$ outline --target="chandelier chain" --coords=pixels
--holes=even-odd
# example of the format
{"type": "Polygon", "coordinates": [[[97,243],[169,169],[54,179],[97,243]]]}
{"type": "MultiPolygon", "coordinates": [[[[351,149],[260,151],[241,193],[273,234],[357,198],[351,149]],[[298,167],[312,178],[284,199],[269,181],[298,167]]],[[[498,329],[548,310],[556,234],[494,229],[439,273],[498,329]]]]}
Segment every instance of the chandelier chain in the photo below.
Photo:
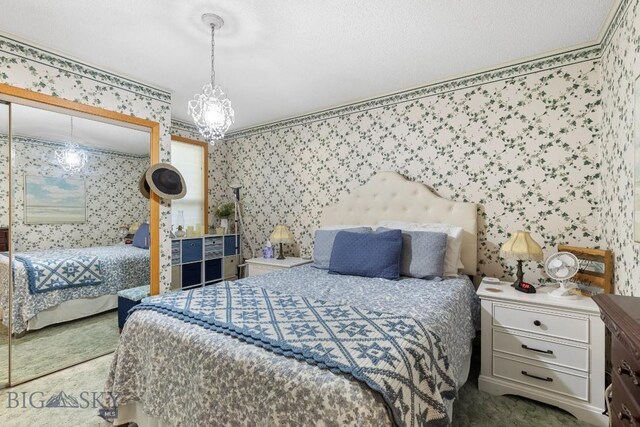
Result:
{"type": "Polygon", "coordinates": [[[212,87],[215,87],[215,66],[214,68],[215,62],[215,25],[212,24],[211,27],[211,83],[212,87]]]}

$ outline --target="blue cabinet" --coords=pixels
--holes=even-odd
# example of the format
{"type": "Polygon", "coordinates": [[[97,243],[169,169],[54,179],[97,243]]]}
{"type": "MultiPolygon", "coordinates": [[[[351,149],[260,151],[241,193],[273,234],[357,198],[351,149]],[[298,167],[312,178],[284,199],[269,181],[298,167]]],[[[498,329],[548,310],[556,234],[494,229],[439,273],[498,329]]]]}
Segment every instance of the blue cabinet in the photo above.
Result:
{"type": "Polygon", "coordinates": [[[238,247],[239,237],[235,235],[208,235],[203,237],[176,239],[172,240],[172,257],[171,261],[172,271],[171,289],[183,289],[215,283],[225,279],[232,280],[236,278],[238,261],[238,247]]]}

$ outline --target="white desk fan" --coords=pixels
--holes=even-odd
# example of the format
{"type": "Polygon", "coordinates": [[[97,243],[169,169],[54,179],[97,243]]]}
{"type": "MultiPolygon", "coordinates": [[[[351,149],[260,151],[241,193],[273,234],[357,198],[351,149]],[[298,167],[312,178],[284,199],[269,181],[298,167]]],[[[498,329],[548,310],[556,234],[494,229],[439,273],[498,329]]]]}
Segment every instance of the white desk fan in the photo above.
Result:
{"type": "Polygon", "coordinates": [[[548,257],[545,263],[545,271],[549,277],[557,281],[559,288],[549,293],[548,295],[555,298],[570,299],[576,299],[580,296],[574,294],[571,290],[574,286],[568,281],[576,275],[579,269],[579,260],[574,254],[567,252],[559,252],[548,257]]]}

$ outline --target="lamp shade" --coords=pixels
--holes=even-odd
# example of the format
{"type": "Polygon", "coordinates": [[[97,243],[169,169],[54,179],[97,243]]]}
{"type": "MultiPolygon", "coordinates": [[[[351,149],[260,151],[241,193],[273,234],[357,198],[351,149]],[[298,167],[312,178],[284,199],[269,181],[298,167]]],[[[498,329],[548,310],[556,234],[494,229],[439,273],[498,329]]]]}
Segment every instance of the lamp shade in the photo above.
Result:
{"type": "Polygon", "coordinates": [[[541,261],[543,257],[542,249],[538,243],[532,238],[529,232],[525,231],[517,231],[501,246],[500,255],[504,258],[508,258],[525,261],[541,261]]]}
{"type": "Polygon", "coordinates": [[[276,226],[270,236],[270,241],[273,243],[294,243],[294,237],[286,226],[281,224],[276,226]]]}

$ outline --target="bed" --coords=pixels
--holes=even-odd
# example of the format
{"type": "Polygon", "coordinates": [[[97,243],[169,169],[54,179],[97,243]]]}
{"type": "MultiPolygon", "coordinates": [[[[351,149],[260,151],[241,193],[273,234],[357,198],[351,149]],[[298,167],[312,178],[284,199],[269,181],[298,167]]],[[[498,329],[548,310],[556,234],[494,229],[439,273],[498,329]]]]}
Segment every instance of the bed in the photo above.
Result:
{"type": "MultiPolygon", "coordinates": [[[[107,380],[107,392],[117,395],[117,416],[114,423],[136,422],[140,427],[175,425],[402,425],[388,397],[368,383],[354,380],[356,374],[349,375],[322,359],[313,364],[288,347],[276,348],[250,341],[229,330],[214,330],[192,318],[172,316],[160,310],[134,310],[125,325],[107,380]]],[[[462,252],[463,275],[438,281],[406,278],[399,281],[331,275],[310,265],[215,286],[156,298],[183,300],[196,306],[214,294],[214,298],[237,293],[242,299],[249,295],[267,295],[270,299],[290,299],[312,304],[334,304],[377,316],[394,316],[428,325],[441,352],[435,359],[448,361],[448,377],[438,377],[438,385],[451,382],[451,397],[441,399],[448,418],[438,419],[427,425],[446,425],[451,415],[453,398],[468,376],[472,340],[478,325],[479,306],[474,287],[468,276],[475,274],[477,258],[476,206],[469,203],[457,203],[437,197],[423,185],[411,182],[391,171],[376,174],[367,184],[355,189],[338,203],[325,209],[320,223],[329,225],[352,224],[372,224],[385,220],[450,223],[464,228],[462,252]]],[[[434,375],[442,366],[432,363],[433,372],[423,372],[419,375],[434,375]]]]}
{"type": "MultiPolygon", "coordinates": [[[[36,251],[14,253],[13,278],[13,314],[12,325],[13,333],[18,334],[42,328],[49,325],[77,319],[113,309],[117,307],[117,298],[116,293],[120,290],[147,284],[150,280],[149,251],[129,245],[116,245],[75,249],[36,251]],[[33,272],[39,268],[37,262],[55,261],[62,259],[93,263],[87,271],[92,268],[96,275],[92,280],[87,279],[85,273],[77,284],[44,288],[34,287],[33,272]]],[[[9,315],[9,288],[3,285],[9,281],[3,279],[0,283],[0,299],[4,325],[8,325],[9,315]]],[[[0,259],[0,277],[8,278],[9,270],[9,258],[3,255],[0,259]]],[[[67,264],[59,268],[70,268],[67,264]]]]}

